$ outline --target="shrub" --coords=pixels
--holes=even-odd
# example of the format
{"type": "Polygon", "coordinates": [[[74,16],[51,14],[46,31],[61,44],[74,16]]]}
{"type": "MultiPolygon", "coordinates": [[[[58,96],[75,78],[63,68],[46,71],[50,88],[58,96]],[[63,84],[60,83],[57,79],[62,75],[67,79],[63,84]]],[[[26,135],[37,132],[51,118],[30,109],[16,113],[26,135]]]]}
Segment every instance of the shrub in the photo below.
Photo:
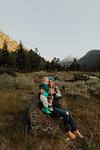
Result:
{"type": "Polygon", "coordinates": [[[97,76],[100,80],[100,74],[99,74],[97,76]]]}
{"type": "Polygon", "coordinates": [[[62,94],[68,97],[74,97],[74,98],[78,97],[82,97],[89,98],[90,96],[94,96],[98,98],[100,98],[100,81],[96,80],[92,79],[94,80],[82,81],[78,81],[71,83],[72,82],[67,82],[55,81],[55,85],[59,86],[59,87],[61,90],[62,94]]]}
{"type": "Polygon", "coordinates": [[[14,72],[15,71],[10,68],[0,67],[0,74],[6,73],[10,75],[15,77],[16,75],[16,73],[14,72]]]}
{"type": "Polygon", "coordinates": [[[75,80],[75,81],[82,80],[86,81],[90,79],[89,78],[87,75],[81,74],[74,74],[75,80]]]}

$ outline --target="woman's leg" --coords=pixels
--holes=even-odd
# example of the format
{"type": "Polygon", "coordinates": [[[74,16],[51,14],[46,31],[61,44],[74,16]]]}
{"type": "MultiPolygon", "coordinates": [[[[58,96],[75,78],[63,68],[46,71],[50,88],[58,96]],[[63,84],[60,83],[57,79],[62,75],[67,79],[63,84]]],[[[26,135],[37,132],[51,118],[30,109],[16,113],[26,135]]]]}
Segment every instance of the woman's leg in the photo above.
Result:
{"type": "Polygon", "coordinates": [[[59,107],[58,109],[58,107],[54,107],[53,110],[54,111],[50,114],[57,117],[63,117],[64,127],[65,127],[65,131],[67,135],[68,136],[72,139],[75,139],[77,137],[69,130],[69,126],[70,124],[74,131],[77,129],[75,128],[76,126],[75,127],[74,122],[72,118],[71,113],[67,110],[63,108],[59,107]]]}
{"type": "Polygon", "coordinates": [[[69,129],[69,119],[70,119],[68,111],[64,109],[56,107],[54,107],[53,110],[54,111],[50,114],[53,116],[59,117],[63,117],[63,120],[66,133],[71,139],[75,139],[76,137],[69,129]]]}
{"type": "Polygon", "coordinates": [[[68,123],[70,125],[72,129],[74,134],[79,137],[82,138],[83,138],[83,135],[78,131],[76,126],[72,117],[71,112],[62,107],[61,108],[62,110],[67,111],[68,115],[69,113],[68,117],[65,117],[63,118],[65,129],[68,134],[71,134],[68,136],[73,137],[72,133],[69,131],[68,123]]]}
{"type": "MultiPolygon", "coordinates": [[[[68,125],[69,124],[73,131],[76,131],[77,129],[73,119],[70,111],[68,111],[69,115],[68,114],[68,119],[65,118],[64,123],[65,121],[65,125],[67,121],[68,125]]],[[[67,131],[66,130],[66,132],[67,132],[67,131]]]]}
{"type": "Polygon", "coordinates": [[[59,108],[63,111],[65,117],[63,118],[65,126],[67,125],[66,132],[69,130],[68,125],[68,123],[71,127],[73,131],[76,131],[77,129],[73,119],[70,111],[62,107],[59,108]]]}
{"type": "Polygon", "coordinates": [[[67,132],[69,131],[69,115],[67,115],[67,113],[68,111],[61,108],[55,107],[53,107],[53,111],[51,113],[52,116],[59,117],[63,117],[63,120],[66,133],[67,132]]]}

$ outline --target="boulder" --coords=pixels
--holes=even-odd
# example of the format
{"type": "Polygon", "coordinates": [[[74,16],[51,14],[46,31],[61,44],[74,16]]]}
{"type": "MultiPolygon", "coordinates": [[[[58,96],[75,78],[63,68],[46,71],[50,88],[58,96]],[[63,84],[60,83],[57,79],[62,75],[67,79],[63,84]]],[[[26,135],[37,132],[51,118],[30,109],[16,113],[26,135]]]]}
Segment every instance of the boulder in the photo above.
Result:
{"type": "Polygon", "coordinates": [[[89,79],[94,80],[100,80],[98,77],[94,76],[89,76],[89,79]]]}
{"type": "Polygon", "coordinates": [[[14,81],[14,78],[10,75],[6,74],[8,73],[2,73],[4,74],[0,74],[0,82],[10,82],[14,81]]]}
{"type": "Polygon", "coordinates": [[[57,132],[61,132],[61,130],[59,126],[59,123],[60,125],[62,120],[61,118],[57,119],[59,118],[50,117],[50,115],[46,114],[43,112],[42,112],[39,102],[38,96],[34,95],[35,96],[32,96],[29,109],[28,113],[29,121],[30,126],[29,127],[31,133],[33,134],[40,135],[46,134],[50,135],[48,134],[52,134],[56,131],[57,132]]]}
{"type": "Polygon", "coordinates": [[[58,80],[64,82],[70,81],[74,81],[75,79],[73,74],[69,73],[63,73],[59,72],[55,77],[55,80],[58,80]]]}

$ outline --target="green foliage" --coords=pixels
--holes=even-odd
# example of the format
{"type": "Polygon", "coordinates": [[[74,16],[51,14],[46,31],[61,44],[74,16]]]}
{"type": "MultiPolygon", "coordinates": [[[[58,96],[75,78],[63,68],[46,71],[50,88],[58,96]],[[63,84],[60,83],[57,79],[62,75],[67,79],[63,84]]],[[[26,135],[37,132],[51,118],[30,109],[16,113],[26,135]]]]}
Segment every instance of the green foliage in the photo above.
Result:
{"type": "Polygon", "coordinates": [[[0,62],[1,66],[9,67],[10,65],[9,53],[7,43],[5,39],[2,50],[1,51],[0,58],[0,62]]]}
{"type": "Polygon", "coordinates": [[[39,56],[37,50],[35,53],[32,49],[28,52],[27,57],[27,63],[30,70],[36,70],[36,71],[40,70],[40,67],[41,57],[39,56]]]}
{"type": "Polygon", "coordinates": [[[16,62],[16,52],[10,52],[9,54],[10,64],[10,68],[13,68],[15,71],[16,65],[17,67],[16,62]]]}
{"type": "Polygon", "coordinates": [[[35,48],[34,52],[32,49],[29,51],[25,51],[21,42],[20,41],[19,47],[15,50],[17,51],[11,52],[9,52],[7,48],[7,43],[5,39],[3,48],[4,49],[0,50],[0,66],[2,66],[10,68],[19,72],[26,72],[39,71],[43,70],[52,71],[57,71],[64,70],[64,69],[59,63],[59,58],[54,57],[52,61],[51,62],[47,61],[43,58],[40,55],[38,48],[35,48]]]}
{"type": "Polygon", "coordinates": [[[20,41],[19,47],[16,54],[16,63],[19,70],[24,70],[26,67],[26,52],[23,48],[23,46],[21,42],[20,41]]]}
{"type": "MultiPolygon", "coordinates": [[[[13,52],[9,52],[6,40],[5,39],[2,50],[1,48],[0,51],[0,66],[2,66],[6,67],[11,68],[19,72],[27,72],[38,71],[45,70],[49,72],[54,71],[82,71],[82,70],[87,72],[90,71],[100,70],[100,56],[98,59],[98,64],[96,61],[95,66],[92,66],[88,67],[88,64],[89,62],[91,66],[90,60],[87,60],[86,63],[84,62],[83,66],[81,66],[78,64],[76,59],[74,57],[74,60],[70,66],[61,66],[59,63],[59,58],[54,57],[51,62],[47,61],[43,58],[40,55],[38,48],[36,46],[35,50],[25,51],[21,42],[20,43],[18,48],[13,52]]],[[[94,55],[93,56],[94,58],[94,55]]]]}
{"type": "Polygon", "coordinates": [[[99,74],[97,76],[100,80],[100,74],[99,74]]]}
{"type": "Polygon", "coordinates": [[[89,80],[89,77],[85,75],[81,74],[75,74],[74,73],[75,81],[82,80],[86,81],[89,80]]]}
{"type": "Polygon", "coordinates": [[[64,69],[63,68],[59,63],[60,59],[55,57],[54,57],[50,64],[50,70],[56,71],[60,71],[64,69]]]}
{"type": "Polygon", "coordinates": [[[16,72],[15,74],[14,70],[10,69],[12,68],[0,67],[0,74],[6,73],[10,75],[15,77],[16,76],[16,72]]]}
{"type": "MultiPolygon", "coordinates": [[[[76,58],[75,57],[73,63],[69,66],[69,70],[78,71],[80,68],[80,66],[77,62],[76,58]]],[[[67,68],[66,67],[66,69],[67,69],[67,68]]]]}

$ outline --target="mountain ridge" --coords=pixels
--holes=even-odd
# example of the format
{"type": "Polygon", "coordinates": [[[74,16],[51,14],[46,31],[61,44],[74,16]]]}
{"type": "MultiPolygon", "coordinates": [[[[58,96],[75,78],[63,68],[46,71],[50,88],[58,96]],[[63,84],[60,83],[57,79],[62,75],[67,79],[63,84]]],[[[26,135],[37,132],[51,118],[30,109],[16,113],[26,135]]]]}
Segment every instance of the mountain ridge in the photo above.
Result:
{"type": "MultiPolygon", "coordinates": [[[[79,59],[78,57],[75,57],[71,55],[69,55],[59,62],[59,64],[66,67],[66,66],[70,66],[72,63],[74,59],[75,58],[76,58],[78,65],[79,63],[81,67],[94,68],[98,66],[99,68],[100,62],[100,52],[99,48],[97,51],[97,49],[93,49],[93,50],[88,51],[84,56],[79,59]]],[[[0,30],[0,49],[2,49],[4,44],[5,39],[6,40],[8,48],[9,53],[10,52],[13,51],[16,51],[18,49],[19,45],[19,44],[18,42],[13,40],[7,35],[0,30]]],[[[23,49],[27,51],[29,51],[29,49],[24,47],[23,45],[23,49]]]]}
{"type": "MultiPolygon", "coordinates": [[[[11,51],[9,52],[14,51],[18,48],[19,44],[17,41],[11,39],[10,37],[0,30],[0,49],[4,48],[3,47],[4,41],[6,40],[8,48],[8,51],[11,51]]],[[[29,51],[29,49],[23,46],[23,48],[24,50],[29,51]]]]}
{"type": "MultiPolygon", "coordinates": [[[[82,68],[85,67],[90,68],[94,68],[98,66],[99,66],[100,62],[100,50],[98,49],[95,49],[88,51],[85,55],[78,60],[77,58],[76,58],[78,65],[79,63],[82,68]]],[[[71,59],[68,58],[68,55],[67,57],[63,59],[63,60],[59,62],[61,65],[67,67],[65,66],[70,66],[71,65],[75,57],[74,56],[72,61],[72,59],[72,56],[71,59]],[[71,61],[66,61],[69,60],[71,60],[71,61]]]]}
{"type": "Polygon", "coordinates": [[[64,58],[64,59],[59,62],[59,64],[61,64],[63,66],[67,66],[71,65],[71,64],[74,60],[74,58],[76,58],[77,61],[79,58],[80,57],[73,57],[75,56],[69,55],[68,56],[64,58]]]}
{"type": "Polygon", "coordinates": [[[86,65],[86,67],[97,67],[99,65],[100,57],[100,50],[98,49],[99,50],[93,49],[95,50],[91,50],[86,53],[86,55],[85,55],[78,60],[78,64],[79,62],[80,66],[84,67],[82,66],[86,65]]]}

